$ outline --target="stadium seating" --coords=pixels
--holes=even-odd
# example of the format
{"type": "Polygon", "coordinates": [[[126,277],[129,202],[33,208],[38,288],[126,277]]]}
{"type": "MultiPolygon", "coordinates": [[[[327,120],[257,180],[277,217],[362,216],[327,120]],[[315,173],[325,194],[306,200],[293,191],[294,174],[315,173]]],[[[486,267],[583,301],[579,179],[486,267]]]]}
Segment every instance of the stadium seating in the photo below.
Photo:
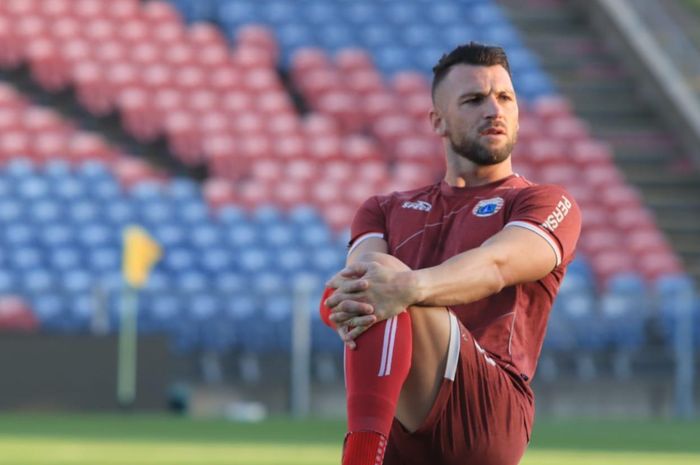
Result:
{"type": "MultiPolygon", "coordinates": [[[[640,197],[615,167],[610,148],[596,139],[556,90],[497,5],[489,0],[457,0],[390,2],[308,0],[302,11],[294,0],[208,0],[136,1],[9,0],[0,5],[0,69],[28,68],[33,80],[49,93],[72,87],[79,104],[96,118],[116,113],[125,131],[142,144],[165,139],[173,156],[188,166],[206,166],[209,176],[201,186],[188,179],[168,178],[63,119],[58,113],[31,104],[8,85],[0,84],[0,195],[0,295],[12,295],[29,305],[43,329],[64,332],[87,331],[101,307],[115,327],[122,288],[120,274],[121,228],[135,221],[145,226],[166,250],[140,300],[139,327],[144,333],[162,331],[172,335],[176,350],[267,352],[288,349],[293,281],[287,277],[309,277],[319,284],[343,264],[348,224],[357,206],[371,194],[410,188],[436,180],[442,171],[440,141],[432,134],[426,115],[430,108],[429,71],[443,52],[470,39],[505,45],[521,102],[520,138],[513,158],[517,172],[535,182],[564,184],[583,209],[584,223],[578,257],[570,267],[554,309],[546,347],[556,351],[617,349],[632,350],[644,343],[644,321],[655,316],[649,302],[661,302],[661,318],[668,337],[673,338],[676,297],[688,288],[681,266],[640,197]]],[[[314,350],[338,351],[340,342],[312,313],[314,350]]]]}

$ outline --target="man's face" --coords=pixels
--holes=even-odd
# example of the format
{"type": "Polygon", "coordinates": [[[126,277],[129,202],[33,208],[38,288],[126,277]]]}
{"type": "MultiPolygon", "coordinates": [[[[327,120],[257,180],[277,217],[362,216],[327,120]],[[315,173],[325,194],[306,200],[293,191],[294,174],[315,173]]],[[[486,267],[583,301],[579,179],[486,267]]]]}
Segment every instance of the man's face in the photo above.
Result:
{"type": "Polygon", "coordinates": [[[511,79],[506,70],[501,65],[489,66],[465,65],[460,64],[453,67],[439,84],[435,92],[434,112],[431,116],[435,130],[443,137],[447,137],[454,152],[478,165],[492,165],[502,162],[510,156],[517,138],[518,122],[518,107],[511,79]]]}

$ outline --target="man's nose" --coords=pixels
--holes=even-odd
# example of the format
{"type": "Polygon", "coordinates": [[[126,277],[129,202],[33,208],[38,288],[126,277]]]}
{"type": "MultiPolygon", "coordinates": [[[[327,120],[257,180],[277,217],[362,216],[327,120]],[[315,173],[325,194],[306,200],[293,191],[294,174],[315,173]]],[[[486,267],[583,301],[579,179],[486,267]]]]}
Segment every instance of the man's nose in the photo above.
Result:
{"type": "Polygon", "coordinates": [[[485,117],[490,118],[495,118],[501,115],[503,111],[502,107],[499,102],[496,96],[490,95],[485,100],[485,117]]]}

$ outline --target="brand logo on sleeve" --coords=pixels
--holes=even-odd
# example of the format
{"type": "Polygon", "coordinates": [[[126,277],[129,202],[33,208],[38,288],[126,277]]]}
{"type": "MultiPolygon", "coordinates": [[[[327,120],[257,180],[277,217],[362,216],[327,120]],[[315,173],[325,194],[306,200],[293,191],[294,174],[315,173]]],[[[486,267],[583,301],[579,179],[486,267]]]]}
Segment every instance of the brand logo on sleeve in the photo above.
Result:
{"type": "Polygon", "coordinates": [[[502,207],[505,201],[500,197],[496,197],[484,200],[477,203],[472,212],[475,216],[480,217],[487,217],[492,215],[498,212],[502,207]]]}
{"type": "Polygon", "coordinates": [[[411,209],[428,212],[431,210],[432,206],[430,203],[421,200],[413,202],[407,200],[402,204],[402,208],[411,209]]]}

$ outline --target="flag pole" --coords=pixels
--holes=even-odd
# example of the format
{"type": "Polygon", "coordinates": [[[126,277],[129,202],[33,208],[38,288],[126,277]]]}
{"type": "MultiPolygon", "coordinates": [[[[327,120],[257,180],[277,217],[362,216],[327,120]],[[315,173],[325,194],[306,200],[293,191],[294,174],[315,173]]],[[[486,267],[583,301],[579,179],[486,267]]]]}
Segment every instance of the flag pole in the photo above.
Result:
{"type": "Polygon", "coordinates": [[[123,287],[121,296],[120,307],[120,324],[119,329],[118,352],[117,395],[117,399],[120,406],[125,407],[131,406],[134,402],[136,397],[137,347],[137,322],[138,300],[138,291],[133,287],[127,284],[123,287]]]}
{"type": "Polygon", "coordinates": [[[123,407],[131,406],[135,402],[137,382],[137,339],[138,335],[137,324],[139,290],[145,285],[152,268],[162,255],[161,247],[148,233],[145,229],[132,224],[123,230],[123,250],[122,271],[124,282],[121,293],[120,304],[120,320],[118,342],[117,381],[117,402],[123,407]]]}

